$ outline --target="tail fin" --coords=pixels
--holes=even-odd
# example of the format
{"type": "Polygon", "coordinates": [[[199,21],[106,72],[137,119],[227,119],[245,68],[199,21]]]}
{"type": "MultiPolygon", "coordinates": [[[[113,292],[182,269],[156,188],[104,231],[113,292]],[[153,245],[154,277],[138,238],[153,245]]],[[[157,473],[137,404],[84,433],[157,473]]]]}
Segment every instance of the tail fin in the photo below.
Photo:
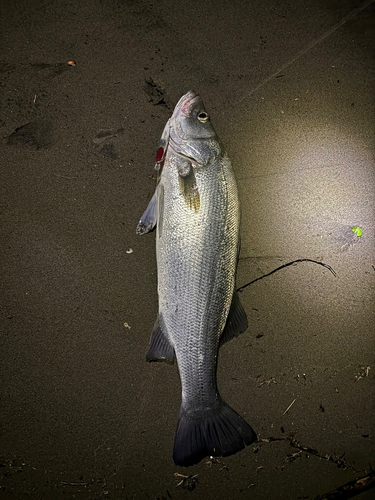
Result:
{"type": "Polygon", "coordinates": [[[203,413],[192,415],[181,407],[180,417],[177,428],[174,447],[173,458],[176,465],[187,467],[199,463],[205,456],[228,456],[236,453],[241,450],[246,446],[256,441],[257,437],[254,431],[247,422],[222,400],[218,406],[203,413]]]}

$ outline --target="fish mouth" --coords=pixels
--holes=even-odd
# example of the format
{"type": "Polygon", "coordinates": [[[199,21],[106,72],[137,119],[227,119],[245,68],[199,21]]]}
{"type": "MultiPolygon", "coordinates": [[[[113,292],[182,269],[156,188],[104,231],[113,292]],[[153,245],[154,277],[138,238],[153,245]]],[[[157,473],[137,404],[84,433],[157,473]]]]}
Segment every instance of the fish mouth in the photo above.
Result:
{"type": "Polygon", "coordinates": [[[192,113],[197,103],[201,102],[201,97],[193,91],[189,91],[183,96],[182,96],[177,104],[173,113],[172,118],[177,116],[181,112],[184,116],[189,117],[192,113]]]}

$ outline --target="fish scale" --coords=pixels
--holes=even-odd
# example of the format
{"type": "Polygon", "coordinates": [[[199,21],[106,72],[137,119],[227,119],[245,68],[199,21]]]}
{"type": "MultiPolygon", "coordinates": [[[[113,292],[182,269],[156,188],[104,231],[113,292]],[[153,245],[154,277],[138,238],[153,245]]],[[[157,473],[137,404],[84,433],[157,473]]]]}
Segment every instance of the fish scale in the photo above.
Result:
{"type": "Polygon", "coordinates": [[[191,91],[181,98],[163,132],[157,163],[159,178],[155,194],[137,228],[139,235],[149,231],[156,225],[156,250],[158,273],[159,312],[150,341],[148,361],[177,361],[182,387],[182,400],[173,456],[176,464],[184,466],[193,465],[206,456],[225,456],[235,453],[256,439],[255,431],[221,398],[217,385],[216,377],[219,346],[247,329],[247,319],[235,290],[235,281],[239,242],[240,210],[236,183],[230,161],[213,129],[200,97],[191,91]]]}

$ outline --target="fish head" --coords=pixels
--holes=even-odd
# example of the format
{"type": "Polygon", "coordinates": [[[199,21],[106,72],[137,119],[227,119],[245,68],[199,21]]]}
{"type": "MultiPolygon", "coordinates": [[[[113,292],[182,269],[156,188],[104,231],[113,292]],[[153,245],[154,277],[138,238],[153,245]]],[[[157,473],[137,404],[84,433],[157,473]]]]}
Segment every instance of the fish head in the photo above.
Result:
{"type": "Polygon", "coordinates": [[[203,104],[202,98],[193,91],[190,91],[179,100],[169,121],[170,131],[169,143],[173,150],[179,154],[188,158],[196,168],[206,166],[216,160],[218,156],[222,154],[222,147],[203,104]]]}

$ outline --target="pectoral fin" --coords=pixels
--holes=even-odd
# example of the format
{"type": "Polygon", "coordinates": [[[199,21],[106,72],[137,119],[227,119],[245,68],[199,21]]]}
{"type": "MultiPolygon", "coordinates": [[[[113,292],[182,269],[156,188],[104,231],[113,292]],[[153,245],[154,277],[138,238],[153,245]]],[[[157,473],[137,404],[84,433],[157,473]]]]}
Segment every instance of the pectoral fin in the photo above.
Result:
{"type": "Polygon", "coordinates": [[[180,192],[183,196],[186,203],[188,207],[198,213],[200,209],[200,197],[195,175],[193,167],[190,163],[184,163],[179,169],[179,180],[180,192]]]}
{"type": "Polygon", "coordinates": [[[245,310],[244,310],[239,298],[237,291],[235,289],[233,296],[231,306],[228,315],[226,324],[220,339],[220,346],[244,332],[248,327],[248,322],[245,310]]]}

